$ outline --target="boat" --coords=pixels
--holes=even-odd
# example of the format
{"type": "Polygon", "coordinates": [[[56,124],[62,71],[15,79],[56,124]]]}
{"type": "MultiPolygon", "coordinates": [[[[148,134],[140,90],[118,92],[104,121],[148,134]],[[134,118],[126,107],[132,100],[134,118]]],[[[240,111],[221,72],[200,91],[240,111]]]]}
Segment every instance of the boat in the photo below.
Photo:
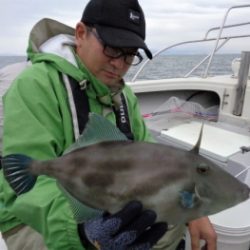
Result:
{"type": "MultiPolygon", "coordinates": [[[[223,47],[235,39],[240,40],[249,39],[250,34],[231,35],[223,36],[223,31],[233,28],[239,29],[248,26],[250,22],[237,23],[225,25],[230,13],[236,9],[240,10],[250,8],[249,4],[232,6],[227,10],[220,27],[213,27],[206,32],[204,38],[190,41],[184,41],[166,47],[154,53],[152,62],[145,60],[142,65],[134,74],[133,78],[128,83],[138,98],[142,113],[149,128],[155,138],[158,142],[190,150],[197,141],[202,127],[202,139],[200,147],[200,154],[214,162],[219,166],[250,186],[250,86],[249,68],[250,62],[250,45],[246,51],[241,51],[241,45],[239,49],[239,57],[232,59],[232,73],[225,75],[217,75],[211,74],[211,66],[215,57],[223,47]],[[148,64],[156,61],[157,57],[174,48],[187,44],[208,43],[213,43],[211,50],[197,65],[183,73],[183,77],[159,79],[139,79],[140,74],[147,69],[148,64]],[[200,75],[194,75],[200,67],[204,69],[200,75]],[[209,37],[215,32],[219,34],[215,37],[209,37]]],[[[218,235],[217,250],[250,250],[250,244],[250,200],[209,217],[218,235]]],[[[190,239],[187,231],[186,238],[186,250],[190,250],[190,239]]],[[[13,77],[5,71],[7,79],[11,82],[13,77]]],[[[1,244],[0,236],[0,250],[6,249],[1,244]]],[[[24,62],[22,68],[26,67],[28,63],[24,62]]],[[[15,65],[9,69],[12,73],[15,65]]],[[[18,64],[18,71],[21,65],[18,64]]]]}
{"type": "MultiPolygon", "coordinates": [[[[250,76],[249,68],[250,62],[250,46],[243,51],[240,45],[238,56],[232,60],[232,73],[225,75],[215,75],[210,72],[213,60],[223,47],[236,39],[241,41],[250,37],[250,33],[222,36],[224,31],[230,32],[233,28],[238,30],[250,24],[250,22],[226,24],[232,12],[237,9],[241,11],[246,9],[250,10],[250,4],[232,6],[227,10],[220,27],[213,27],[206,32],[204,38],[196,40],[180,42],[166,47],[154,53],[152,62],[147,59],[134,74],[129,84],[138,98],[142,113],[145,118],[147,125],[158,142],[190,150],[197,141],[202,127],[202,139],[199,153],[250,186],[250,76]],[[150,73],[146,66],[154,62],[158,56],[164,54],[173,48],[187,44],[207,43],[212,42],[211,52],[207,55],[196,65],[181,77],[160,79],[139,79],[140,73],[145,72],[150,73]],[[200,75],[195,75],[195,71],[201,67],[204,69],[200,75]],[[211,37],[211,33],[218,33],[216,37],[211,37]]],[[[247,201],[210,217],[218,236],[217,250],[250,250],[250,198],[247,201]]],[[[186,241],[186,250],[190,249],[190,239],[187,232],[186,241]]]]}

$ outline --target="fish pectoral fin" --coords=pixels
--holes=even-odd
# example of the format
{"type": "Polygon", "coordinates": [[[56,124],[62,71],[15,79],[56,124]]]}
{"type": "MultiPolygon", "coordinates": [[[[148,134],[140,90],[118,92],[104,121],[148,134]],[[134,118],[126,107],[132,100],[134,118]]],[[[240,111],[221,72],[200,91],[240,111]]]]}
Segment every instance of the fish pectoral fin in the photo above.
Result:
{"type": "Polygon", "coordinates": [[[69,147],[64,153],[65,154],[70,152],[76,149],[89,146],[98,143],[105,141],[124,141],[128,140],[127,138],[117,127],[104,117],[95,113],[89,113],[89,119],[83,132],[76,141],[76,142],[69,147]]]}
{"type": "Polygon", "coordinates": [[[199,202],[205,203],[208,204],[212,201],[207,197],[200,195],[200,193],[196,185],[194,189],[196,199],[200,201],[199,202]]]}

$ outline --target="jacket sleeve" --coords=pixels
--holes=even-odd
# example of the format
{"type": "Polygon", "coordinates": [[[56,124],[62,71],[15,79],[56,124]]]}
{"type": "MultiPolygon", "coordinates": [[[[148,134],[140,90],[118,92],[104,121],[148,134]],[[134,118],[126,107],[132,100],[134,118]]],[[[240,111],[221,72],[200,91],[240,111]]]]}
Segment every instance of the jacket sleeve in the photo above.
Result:
{"type": "MultiPolygon", "coordinates": [[[[14,82],[4,98],[4,120],[3,143],[3,155],[7,155],[13,153],[21,153],[40,160],[51,159],[61,155],[64,150],[73,140],[70,116],[66,102],[64,90],[61,86],[51,85],[51,77],[57,78],[49,73],[45,75],[43,70],[36,69],[32,68],[27,70],[14,82]],[[37,77],[30,78],[30,75],[37,77]]],[[[10,212],[25,224],[30,226],[42,234],[47,245],[48,249],[58,250],[65,249],[84,249],[78,236],[77,225],[69,205],[65,197],[59,189],[54,179],[44,176],[40,176],[32,190],[17,197],[13,192],[6,181],[4,181],[4,192],[5,204],[10,212]]]]}

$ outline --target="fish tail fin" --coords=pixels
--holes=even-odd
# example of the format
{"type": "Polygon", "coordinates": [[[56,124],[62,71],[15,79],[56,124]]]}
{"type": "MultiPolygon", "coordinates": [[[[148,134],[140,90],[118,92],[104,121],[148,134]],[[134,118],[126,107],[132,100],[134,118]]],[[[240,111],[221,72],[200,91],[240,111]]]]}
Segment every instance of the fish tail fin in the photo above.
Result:
{"type": "Polygon", "coordinates": [[[15,192],[18,195],[22,194],[31,190],[34,185],[36,181],[37,177],[31,174],[29,170],[30,165],[33,160],[29,157],[21,154],[12,154],[6,156],[2,158],[2,166],[4,175],[9,184],[15,192]]]}

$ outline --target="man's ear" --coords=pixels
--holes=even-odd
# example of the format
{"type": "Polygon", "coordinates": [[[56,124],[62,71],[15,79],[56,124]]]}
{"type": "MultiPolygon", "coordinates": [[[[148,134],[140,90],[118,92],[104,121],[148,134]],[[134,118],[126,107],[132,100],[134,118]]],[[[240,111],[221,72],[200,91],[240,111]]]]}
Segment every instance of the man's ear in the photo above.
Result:
{"type": "Polygon", "coordinates": [[[76,26],[75,31],[76,45],[79,46],[86,37],[87,35],[87,27],[84,23],[80,22],[78,22],[76,26]]]}

